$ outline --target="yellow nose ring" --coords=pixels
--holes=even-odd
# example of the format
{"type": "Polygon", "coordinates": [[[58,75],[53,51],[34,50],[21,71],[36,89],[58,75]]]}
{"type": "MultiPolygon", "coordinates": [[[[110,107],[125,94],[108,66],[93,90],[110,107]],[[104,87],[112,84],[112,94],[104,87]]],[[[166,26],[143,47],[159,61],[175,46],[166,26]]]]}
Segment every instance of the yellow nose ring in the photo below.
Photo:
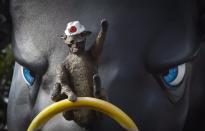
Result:
{"type": "Polygon", "coordinates": [[[29,126],[27,130],[28,131],[33,131],[39,127],[44,124],[50,119],[57,114],[65,111],[79,108],[84,107],[98,111],[107,115],[116,121],[125,129],[129,131],[139,131],[136,125],[132,119],[120,109],[114,105],[106,101],[99,99],[88,97],[78,97],[78,99],[76,102],[72,102],[67,99],[57,102],[49,106],[39,113],[33,120],[29,126]]]}

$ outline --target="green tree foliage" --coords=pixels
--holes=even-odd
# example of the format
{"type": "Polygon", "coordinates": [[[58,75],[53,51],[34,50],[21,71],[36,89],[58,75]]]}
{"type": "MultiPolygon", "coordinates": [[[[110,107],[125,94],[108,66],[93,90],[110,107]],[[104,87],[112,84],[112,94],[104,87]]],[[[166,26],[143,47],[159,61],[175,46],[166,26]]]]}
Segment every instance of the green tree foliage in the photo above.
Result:
{"type": "Polygon", "coordinates": [[[5,47],[5,48],[0,51],[0,129],[1,131],[5,130],[6,120],[6,115],[7,105],[9,90],[11,83],[12,75],[13,71],[14,59],[12,52],[11,46],[10,44],[5,47]]]}
{"type": "Polygon", "coordinates": [[[8,45],[8,43],[11,43],[11,35],[12,29],[11,18],[9,10],[9,4],[10,6],[9,0],[0,0],[0,131],[5,131],[6,119],[6,113],[8,97],[9,88],[11,83],[13,65],[14,63],[13,57],[11,49],[11,45],[8,45]]]}
{"type": "Polygon", "coordinates": [[[12,74],[12,70],[14,62],[13,57],[12,51],[11,49],[11,45],[8,45],[7,47],[0,52],[0,79],[1,77],[0,83],[0,87],[3,87],[8,89],[10,86],[12,74]]]}

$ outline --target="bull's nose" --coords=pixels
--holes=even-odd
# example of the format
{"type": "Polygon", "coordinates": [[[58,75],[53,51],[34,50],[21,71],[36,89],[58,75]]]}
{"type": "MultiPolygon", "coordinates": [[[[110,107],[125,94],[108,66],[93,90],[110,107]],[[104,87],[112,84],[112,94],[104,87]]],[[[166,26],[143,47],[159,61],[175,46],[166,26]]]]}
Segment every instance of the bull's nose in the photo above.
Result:
{"type": "Polygon", "coordinates": [[[65,120],[65,119],[62,115],[61,113],[57,115],[48,121],[41,129],[43,131],[87,131],[84,128],[80,127],[77,123],[72,120],[69,121],[65,120]]]}
{"type": "Polygon", "coordinates": [[[97,113],[95,111],[87,109],[74,109],[76,110],[67,111],[63,113],[64,118],[69,121],[73,120],[81,127],[88,129],[91,127],[92,127],[92,125],[98,121],[99,121],[99,117],[97,117],[97,113]]]}

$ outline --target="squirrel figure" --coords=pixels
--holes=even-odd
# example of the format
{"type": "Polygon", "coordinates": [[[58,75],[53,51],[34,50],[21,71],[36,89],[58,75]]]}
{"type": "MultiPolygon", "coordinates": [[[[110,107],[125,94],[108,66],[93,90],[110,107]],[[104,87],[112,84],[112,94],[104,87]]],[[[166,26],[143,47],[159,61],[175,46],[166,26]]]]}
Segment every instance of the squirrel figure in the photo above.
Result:
{"type": "MultiPolygon", "coordinates": [[[[54,102],[67,98],[74,103],[77,99],[77,97],[95,97],[100,99],[107,100],[107,96],[104,88],[101,88],[101,82],[100,78],[98,74],[98,68],[99,58],[102,52],[103,44],[105,40],[108,27],[108,22],[104,18],[101,22],[101,27],[97,37],[93,45],[86,51],[85,49],[86,37],[92,33],[89,31],[85,31],[85,27],[78,21],[69,22],[66,27],[65,34],[60,38],[64,39],[65,44],[69,47],[69,53],[63,63],[58,66],[56,71],[57,75],[55,84],[52,93],[51,98],[54,102]]],[[[87,109],[75,109],[75,110],[64,112],[63,115],[66,120],[74,120],[79,126],[84,127],[89,127],[89,123],[93,123],[99,118],[99,114],[97,112],[87,109]]]]}

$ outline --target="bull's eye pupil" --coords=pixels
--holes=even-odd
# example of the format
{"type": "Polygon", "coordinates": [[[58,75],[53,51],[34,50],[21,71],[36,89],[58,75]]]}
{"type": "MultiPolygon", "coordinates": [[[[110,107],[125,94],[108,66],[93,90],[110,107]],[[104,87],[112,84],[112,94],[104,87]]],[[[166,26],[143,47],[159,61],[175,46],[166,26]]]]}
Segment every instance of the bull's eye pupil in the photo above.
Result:
{"type": "Polygon", "coordinates": [[[169,70],[162,73],[163,76],[167,76],[169,74],[169,70]]]}
{"type": "Polygon", "coordinates": [[[30,70],[28,68],[22,67],[22,71],[23,77],[26,83],[30,86],[32,86],[34,82],[35,78],[34,73],[30,70]]]}
{"type": "Polygon", "coordinates": [[[169,69],[169,70],[165,76],[163,76],[163,77],[166,83],[167,81],[168,85],[170,83],[175,79],[176,79],[177,75],[177,67],[173,68],[169,69]]]}
{"type": "Polygon", "coordinates": [[[182,65],[179,65],[175,67],[169,69],[162,74],[162,78],[167,85],[172,86],[176,86],[180,84],[183,80],[185,73],[186,68],[185,64],[180,64],[182,65]]]}

